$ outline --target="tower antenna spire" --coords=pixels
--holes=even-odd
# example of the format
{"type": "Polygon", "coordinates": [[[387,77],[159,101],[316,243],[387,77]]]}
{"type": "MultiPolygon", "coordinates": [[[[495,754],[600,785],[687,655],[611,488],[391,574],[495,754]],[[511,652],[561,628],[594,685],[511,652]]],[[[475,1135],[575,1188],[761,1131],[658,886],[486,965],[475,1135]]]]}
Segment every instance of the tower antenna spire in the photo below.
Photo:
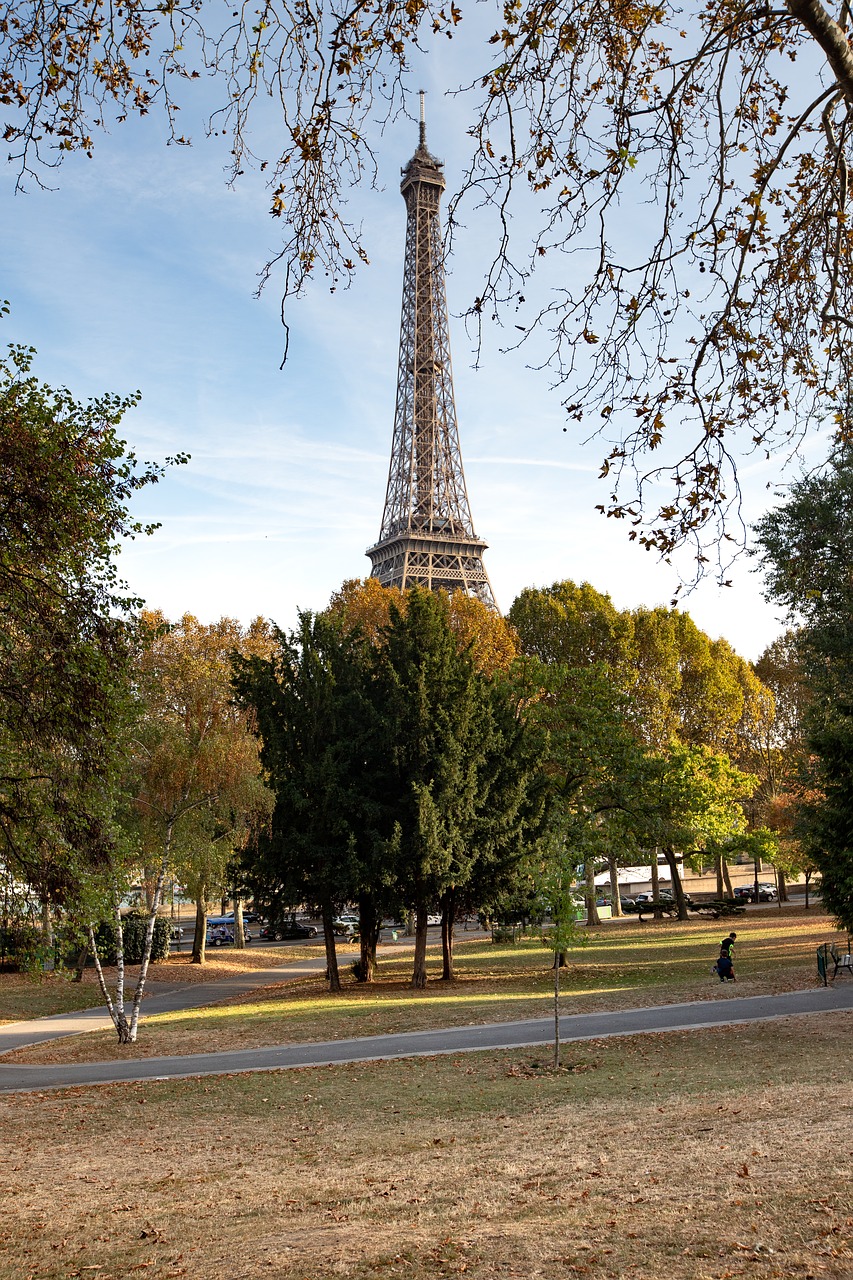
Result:
{"type": "Polygon", "coordinates": [[[420,146],[402,172],[401,193],[408,207],[395,419],[386,499],[379,541],[366,552],[372,564],[371,575],[385,585],[403,589],[416,584],[431,590],[463,591],[495,609],[495,601],[482,558],[487,545],[474,533],[461,457],[452,379],[442,233],[438,208],[445,183],[441,163],[426,150],[424,92],[420,93],[420,146]]]}

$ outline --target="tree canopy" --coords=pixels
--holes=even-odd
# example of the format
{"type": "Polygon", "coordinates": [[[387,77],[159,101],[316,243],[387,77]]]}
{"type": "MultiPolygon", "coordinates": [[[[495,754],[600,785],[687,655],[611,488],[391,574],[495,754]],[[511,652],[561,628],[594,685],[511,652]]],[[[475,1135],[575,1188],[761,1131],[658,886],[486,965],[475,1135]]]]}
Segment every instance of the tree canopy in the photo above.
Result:
{"type": "Polygon", "coordinates": [[[232,655],[265,656],[273,643],[268,625],[259,617],[246,629],[229,617],[205,625],[188,613],[171,625],[159,611],[143,610],[140,621],[141,643],[134,674],[138,707],[129,753],[127,783],[133,820],[145,866],[151,869],[155,911],[165,874],[177,872],[196,900],[197,919],[193,958],[200,963],[204,953],[206,908],[210,896],[225,889],[227,864],[245,845],[252,831],[268,818],[273,798],[262,781],[257,741],[244,710],[236,705],[231,684],[232,655]]]}
{"type": "Polygon", "coordinates": [[[107,395],[82,405],[66,390],[46,387],[32,374],[32,349],[12,346],[0,365],[0,575],[0,821],[3,860],[46,901],[67,902],[79,892],[88,868],[108,862],[113,841],[112,816],[124,738],[131,715],[131,673],[135,642],[132,611],[137,604],[117,577],[114,555],[121,540],[151,531],[133,520],[128,506],[134,492],[163,474],[160,466],[141,465],[117,434],[121,419],[138,398],[107,395]]]}
{"type": "Polygon", "coordinates": [[[794,657],[787,683],[792,707],[801,717],[806,746],[813,755],[799,796],[800,828],[806,852],[819,868],[824,904],[848,930],[853,928],[853,502],[853,457],[849,446],[836,450],[824,468],[804,477],[792,486],[786,501],[758,522],[756,533],[767,580],[767,594],[787,607],[790,617],[803,623],[795,638],[794,657]]]}
{"type": "Polygon", "coordinates": [[[566,412],[602,437],[604,473],[614,484],[601,510],[632,525],[628,535],[665,554],[687,539],[702,553],[702,529],[738,513],[737,461],[744,451],[783,451],[813,422],[815,407],[840,414],[849,384],[852,274],[848,168],[853,78],[846,3],[832,13],[818,0],[787,0],[780,6],[716,0],[707,3],[577,0],[563,6],[520,0],[491,19],[476,6],[392,0],[340,9],[318,0],[281,10],[270,5],[215,9],[186,0],[153,7],[141,0],[106,9],[96,0],[12,5],[0,28],[0,101],[6,109],[5,137],[22,181],[41,177],[74,149],[91,153],[98,129],[162,105],[171,141],[186,143],[180,111],[192,101],[191,82],[203,79],[216,95],[209,128],[229,140],[231,180],[255,164],[268,177],[271,214],[282,224],[281,244],[266,272],[280,266],[284,299],[298,294],[314,275],[336,287],[369,258],[370,241],[346,207],[353,185],[377,180],[375,144],[383,126],[407,109],[416,58],[450,37],[464,44],[465,81],[455,91],[470,141],[467,167],[449,209],[451,227],[477,212],[492,262],[466,308],[475,325],[506,319],[514,342],[530,344],[532,363],[548,368],[563,392],[566,412]],[[271,100],[278,117],[269,154],[255,141],[271,100]],[[515,235],[521,213],[533,220],[529,235],[515,235]]]}
{"type": "Polygon", "coordinates": [[[711,640],[683,610],[662,607],[618,611],[608,597],[589,585],[564,580],[546,588],[526,588],[512,604],[508,617],[518,632],[522,650],[546,662],[587,669],[601,663],[626,700],[625,714],[637,735],[648,747],[664,749],[673,738],[686,744],[703,745],[737,755],[773,714],[773,698],[748,664],[723,639],[711,640]]]}
{"type": "MultiPolygon", "coordinates": [[[[460,590],[448,595],[448,622],[460,652],[470,650],[475,669],[490,675],[508,670],[519,651],[519,641],[513,626],[498,613],[480,600],[460,590]]],[[[382,643],[395,608],[402,617],[406,613],[411,597],[396,587],[383,587],[376,578],[346,580],[332,596],[327,611],[331,617],[339,619],[345,631],[359,630],[373,645],[382,643]]]]}
{"type": "MultiPolygon", "coordinates": [[[[470,644],[461,644],[451,618],[452,599],[415,588],[402,597],[389,592],[388,622],[369,634],[331,611],[315,616],[305,613],[292,636],[280,634],[273,658],[238,662],[236,680],[241,699],[256,712],[262,759],[276,798],[270,831],[248,855],[249,869],[263,898],[274,892],[282,903],[313,902],[322,906],[331,983],[338,983],[332,924],[332,911],[347,901],[359,901],[362,930],[369,933],[385,911],[405,906],[417,915],[413,985],[424,986],[428,913],[440,903],[452,922],[454,908],[476,877],[499,876],[537,837],[544,809],[538,756],[519,716],[510,689],[477,669],[470,644]]],[[[362,936],[362,976],[369,979],[372,962],[362,936]]],[[[448,977],[452,975],[450,950],[444,958],[448,977]]]]}

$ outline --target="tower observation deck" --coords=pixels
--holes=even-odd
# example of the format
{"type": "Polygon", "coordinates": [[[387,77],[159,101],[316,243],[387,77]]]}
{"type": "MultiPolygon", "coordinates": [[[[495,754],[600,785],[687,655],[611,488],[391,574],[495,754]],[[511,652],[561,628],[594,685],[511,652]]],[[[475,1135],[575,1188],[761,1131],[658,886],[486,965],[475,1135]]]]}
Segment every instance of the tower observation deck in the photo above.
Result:
{"type": "Polygon", "coordinates": [[[383,519],[378,542],[366,552],[372,563],[371,575],[387,586],[406,588],[416,584],[429,589],[462,590],[495,608],[495,602],[482,557],[488,545],[477,537],[473,528],[460,450],[453,387],[439,202],[446,185],[441,164],[427,149],[423,97],[421,93],[419,146],[402,172],[401,192],[407,207],[407,220],[397,390],[391,458],[383,519]]]}

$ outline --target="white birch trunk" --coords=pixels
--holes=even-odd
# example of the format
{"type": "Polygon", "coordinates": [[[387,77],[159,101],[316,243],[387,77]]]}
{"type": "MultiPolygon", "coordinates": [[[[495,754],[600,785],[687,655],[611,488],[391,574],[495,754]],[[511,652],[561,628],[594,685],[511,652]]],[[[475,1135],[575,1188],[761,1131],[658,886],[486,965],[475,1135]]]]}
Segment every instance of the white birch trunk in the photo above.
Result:
{"type": "Polygon", "coordinates": [[[125,962],[123,936],[123,926],[118,895],[114,901],[114,913],[116,932],[116,965],[117,963],[115,1014],[114,1021],[120,1043],[127,1043],[129,1039],[128,1027],[125,1010],[125,962]]]}
{"type": "Polygon", "coordinates": [[[135,1042],[137,1033],[140,1008],[151,954],[156,916],[161,901],[169,863],[173,830],[173,824],[171,821],[167,828],[162,860],[154,891],[151,909],[147,925],[141,965],[133,1000],[128,1035],[129,1043],[135,1042]]]}
{"type": "Polygon", "coordinates": [[[104,976],[95,935],[94,927],[90,925],[88,931],[91,952],[93,957],[100,988],[103,995],[109,1014],[114,1024],[118,1029],[117,1013],[104,976]]]}

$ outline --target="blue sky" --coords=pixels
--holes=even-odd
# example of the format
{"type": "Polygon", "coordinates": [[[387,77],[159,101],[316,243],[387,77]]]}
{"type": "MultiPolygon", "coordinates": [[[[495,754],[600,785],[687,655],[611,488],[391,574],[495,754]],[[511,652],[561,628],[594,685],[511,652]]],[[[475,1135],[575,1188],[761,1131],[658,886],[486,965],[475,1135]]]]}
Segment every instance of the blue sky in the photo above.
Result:
{"type": "MultiPolygon", "coordinates": [[[[344,579],[368,574],[364,550],[379,536],[393,422],[405,217],[398,172],[416,146],[417,125],[401,120],[378,143],[384,189],[355,195],[352,211],[366,222],[372,262],[349,291],[331,293],[320,283],[292,308],[289,362],[279,371],[283,341],[275,277],[259,300],[254,297],[258,272],[277,245],[278,225],[267,213],[268,200],[256,175],[228,191],[223,174],[228,148],[204,136],[201,108],[181,124],[195,139],[192,149],[165,146],[161,120],[130,121],[97,140],[93,160],[73,155],[55,175],[55,190],[14,195],[14,173],[3,171],[2,289],[13,309],[3,324],[4,341],[27,341],[38,349],[37,372],[46,382],[67,385],[77,397],[141,389],[142,404],[125,419],[123,435],[144,459],[187,450],[193,461],[138,498],[138,516],[163,522],[159,532],[124,549],[121,572],[132,588],[172,618],[188,611],[207,621],[224,614],[246,621],[261,613],[287,628],[300,608],[321,608],[344,579]]],[[[489,543],[486,564],[502,611],[522,588],[571,577],[609,593],[618,607],[667,603],[677,582],[676,573],[627,541],[625,527],[603,519],[593,508],[608,495],[597,477],[602,449],[564,433],[559,394],[517,354],[500,354],[500,334],[491,333],[476,371],[463,323],[450,320],[462,450],[476,531],[489,543]]],[[[742,561],[727,591],[706,582],[684,605],[710,635],[725,635],[746,657],[755,657],[782,627],[779,618],[760,598],[759,579],[742,561]]],[[[425,72],[430,149],[445,160],[449,189],[460,175],[465,137],[454,104],[440,93],[445,68],[434,58],[425,72]]],[[[447,280],[451,312],[461,311],[472,293],[483,244],[482,228],[473,220],[460,236],[447,280]]],[[[746,517],[753,520],[771,500],[777,465],[758,462],[745,468],[746,517]]]]}

